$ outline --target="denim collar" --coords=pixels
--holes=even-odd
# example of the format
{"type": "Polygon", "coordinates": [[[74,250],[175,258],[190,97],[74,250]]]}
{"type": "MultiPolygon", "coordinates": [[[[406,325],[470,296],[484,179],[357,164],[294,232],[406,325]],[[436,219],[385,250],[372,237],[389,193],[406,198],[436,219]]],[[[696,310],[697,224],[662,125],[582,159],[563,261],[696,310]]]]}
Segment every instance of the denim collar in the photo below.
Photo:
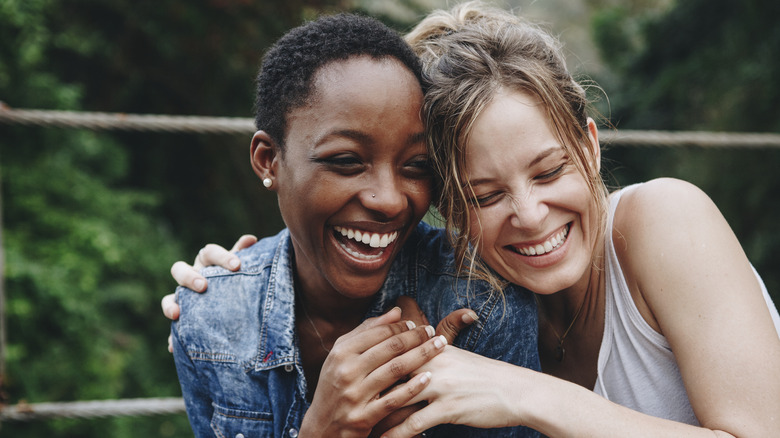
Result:
{"type": "MultiPolygon", "coordinates": [[[[260,344],[258,353],[250,367],[257,371],[282,366],[294,366],[298,352],[295,322],[295,303],[293,249],[289,231],[286,229],[280,233],[277,246],[272,261],[262,315],[260,331],[260,344]]],[[[414,296],[416,291],[411,290],[415,283],[410,277],[410,257],[415,258],[414,244],[417,233],[413,233],[397,256],[382,287],[375,296],[365,318],[378,316],[387,311],[400,295],[404,294],[414,296]]]]}

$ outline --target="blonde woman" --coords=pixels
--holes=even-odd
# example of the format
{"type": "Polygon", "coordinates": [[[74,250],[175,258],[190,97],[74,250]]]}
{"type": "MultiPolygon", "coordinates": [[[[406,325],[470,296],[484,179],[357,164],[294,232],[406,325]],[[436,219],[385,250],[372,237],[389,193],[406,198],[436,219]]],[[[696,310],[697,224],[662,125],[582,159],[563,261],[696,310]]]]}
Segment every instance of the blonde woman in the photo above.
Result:
{"type": "Polygon", "coordinates": [[[490,279],[492,272],[537,294],[540,318],[539,350],[543,373],[512,366],[451,348],[422,368],[437,376],[418,398],[430,402],[387,437],[410,436],[436,423],[457,423],[488,427],[523,424],[550,436],[777,436],[780,430],[780,346],[778,313],[727,222],[709,198],[697,188],[680,180],[658,179],[608,194],[600,177],[600,149],[596,124],[586,113],[585,91],[568,73],[556,39],[505,11],[470,3],[430,15],[406,37],[423,61],[427,86],[423,112],[429,144],[443,182],[439,208],[455,236],[456,260],[475,275],[490,279]]]}
{"type": "MultiPolygon", "coordinates": [[[[471,2],[431,14],[406,37],[422,60],[427,83],[423,111],[428,143],[441,180],[438,206],[454,239],[457,265],[474,277],[490,281],[498,289],[509,283],[534,291],[539,303],[539,349],[542,373],[479,356],[451,346],[415,372],[431,372],[432,380],[413,401],[429,403],[384,436],[396,438],[415,435],[436,424],[454,423],[486,428],[524,424],[549,436],[740,436],[776,436],[780,428],[780,319],[764,287],[726,221],[710,199],[697,188],[680,180],[658,179],[608,194],[600,176],[600,149],[596,124],[587,114],[586,93],[567,70],[557,41],[545,32],[507,12],[471,2]]],[[[213,259],[230,257],[224,252],[213,259]]]]}

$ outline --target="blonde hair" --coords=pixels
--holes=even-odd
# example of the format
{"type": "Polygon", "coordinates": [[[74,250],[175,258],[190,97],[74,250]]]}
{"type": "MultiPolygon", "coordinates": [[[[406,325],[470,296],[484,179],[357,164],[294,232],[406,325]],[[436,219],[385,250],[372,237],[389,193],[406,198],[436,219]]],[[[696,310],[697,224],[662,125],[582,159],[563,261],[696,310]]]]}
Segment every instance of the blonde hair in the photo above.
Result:
{"type": "Polygon", "coordinates": [[[587,99],[584,88],[573,79],[566,66],[559,41],[544,30],[506,11],[489,7],[476,0],[458,5],[448,11],[436,11],[430,14],[407,35],[406,39],[422,61],[425,93],[423,113],[427,139],[434,166],[439,176],[436,206],[443,217],[455,251],[456,265],[460,270],[469,269],[469,277],[484,280],[501,292],[507,283],[493,273],[477,256],[475,248],[479,247],[479,233],[473,233],[469,200],[475,194],[463,175],[466,168],[465,150],[474,122],[491,101],[498,89],[505,88],[526,93],[539,99],[564,149],[586,181],[600,213],[600,222],[605,224],[607,190],[599,174],[598,164],[588,136],[587,99]]]}

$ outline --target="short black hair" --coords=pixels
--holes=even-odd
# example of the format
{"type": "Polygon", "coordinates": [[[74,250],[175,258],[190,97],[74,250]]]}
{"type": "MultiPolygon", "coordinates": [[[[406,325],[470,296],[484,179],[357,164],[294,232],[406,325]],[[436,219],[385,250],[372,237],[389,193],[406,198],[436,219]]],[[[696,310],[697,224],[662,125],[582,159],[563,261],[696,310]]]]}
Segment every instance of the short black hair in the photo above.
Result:
{"type": "Polygon", "coordinates": [[[289,112],[304,105],[312,92],[312,79],[319,68],[334,61],[345,60],[356,56],[367,55],[377,59],[388,57],[396,58],[410,70],[422,84],[420,61],[410,47],[397,32],[375,19],[357,14],[343,13],[338,15],[325,16],[292,29],[278,40],[265,55],[257,80],[256,112],[255,125],[258,130],[264,130],[283,150],[286,131],[286,118],[289,112]]]}

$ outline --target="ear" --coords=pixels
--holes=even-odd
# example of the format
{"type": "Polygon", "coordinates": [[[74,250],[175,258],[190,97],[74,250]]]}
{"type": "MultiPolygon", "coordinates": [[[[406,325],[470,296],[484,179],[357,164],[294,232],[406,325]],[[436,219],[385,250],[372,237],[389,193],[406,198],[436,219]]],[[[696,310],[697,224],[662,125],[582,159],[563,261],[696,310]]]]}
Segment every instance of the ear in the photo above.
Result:
{"type": "Polygon", "coordinates": [[[596,173],[600,172],[601,157],[601,153],[600,146],[598,139],[598,129],[595,122],[592,118],[588,117],[587,122],[588,135],[590,140],[591,146],[591,156],[593,157],[596,173]]]}
{"type": "Polygon", "coordinates": [[[261,180],[268,178],[271,179],[272,183],[268,190],[276,191],[276,179],[280,156],[280,151],[279,147],[276,143],[265,131],[259,130],[254,135],[251,142],[250,151],[250,160],[254,171],[261,180]]]}

